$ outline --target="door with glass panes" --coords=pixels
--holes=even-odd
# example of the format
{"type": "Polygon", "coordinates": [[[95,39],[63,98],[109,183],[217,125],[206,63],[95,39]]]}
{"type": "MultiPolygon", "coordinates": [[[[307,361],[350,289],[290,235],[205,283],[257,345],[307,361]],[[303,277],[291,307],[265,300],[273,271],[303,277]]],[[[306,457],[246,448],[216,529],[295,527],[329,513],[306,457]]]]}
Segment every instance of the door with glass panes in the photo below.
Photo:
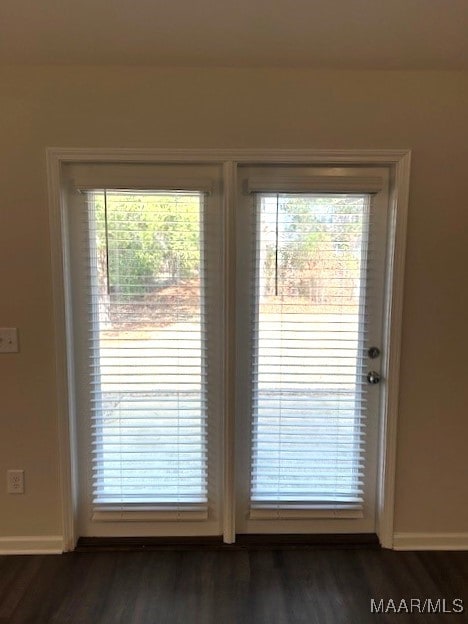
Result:
{"type": "Polygon", "coordinates": [[[78,472],[78,534],[82,536],[219,535],[222,531],[221,507],[223,402],[222,267],[222,166],[213,165],[91,165],[70,165],[66,168],[69,242],[70,289],[72,300],[78,472]]]}
{"type": "Polygon", "coordinates": [[[236,533],[345,533],[374,532],[383,291],[385,264],[388,179],[386,168],[340,168],[293,166],[238,166],[236,204],[226,200],[222,165],[75,165],[66,166],[69,288],[73,345],[78,478],[78,528],[81,536],[222,535],[227,497],[236,510],[236,533]],[[227,404],[235,405],[235,442],[224,436],[227,404]],[[236,225],[235,248],[226,245],[227,210],[232,210],[236,225]],[[229,357],[236,360],[235,379],[225,379],[225,363],[229,357]],[[224,471],[233,469],[236,476],[236,487],[225,490],[224,471]],[[226,291],[230,285],[235,314],[226,314],[226,291]],[[235,355],[226,351],[235,334],[235,355]]]}
{"type": "Polygon", "coordinates": [[[236,528],[237,533],[354,533],[375,531],[375,513],[379,414],[383,295],[387,228],[388,178],[383,169],[245,166],[239,168],[237,225],[238,239],[236,295],[237,299],[237,483],[236,528]]]}

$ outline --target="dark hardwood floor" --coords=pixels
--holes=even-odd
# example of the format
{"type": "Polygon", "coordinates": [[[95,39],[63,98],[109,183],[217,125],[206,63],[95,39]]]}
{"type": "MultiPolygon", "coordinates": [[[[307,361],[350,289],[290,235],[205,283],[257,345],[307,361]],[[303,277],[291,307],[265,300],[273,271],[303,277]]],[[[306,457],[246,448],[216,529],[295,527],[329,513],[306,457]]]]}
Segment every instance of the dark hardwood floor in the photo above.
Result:
{"type": "Polygon", "coordinates": [[[200,548],[191,550],[135,552],[78,552],[56,556],[24,556],[0,557],[0,624],[285,624],[359,624],[389,622],[442,623],[468,622],[468,552],[398,552],[370,549],[276,549],[213,550],[200,548]],[[371,598],[376,601],[392,599],[397,607],[404,598],[409,608],[411,599],[446,599],[438,608],[451,609],[453,599],[463,599],[465,606],[465,613],[404,613],[371,613],[371,598]]]}

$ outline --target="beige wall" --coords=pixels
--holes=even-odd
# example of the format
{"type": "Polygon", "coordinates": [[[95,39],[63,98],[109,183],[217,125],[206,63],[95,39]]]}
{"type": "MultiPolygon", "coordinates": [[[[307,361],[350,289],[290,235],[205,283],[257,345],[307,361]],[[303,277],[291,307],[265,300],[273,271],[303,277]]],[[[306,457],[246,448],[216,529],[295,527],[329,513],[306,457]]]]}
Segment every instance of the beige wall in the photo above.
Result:
{"type": "Polygon", "coordinates": [[[52,303],[45,159],[45,147],[137,147],[412,148],[413,152],[405,291],[396,501],[396,530],[422,532],[468,532],[468,373],[466,352],[468,347],[468,192],[468,74],[451,72],[320,72],[301,70],[153,70],[149,68],[36,68],[0,70],[0,325],[20,328],[21,354],[0,356],[0,536],[57,534],[61,531],[54,365],[52,303]],[[5,470],[18,467],[25,468],[27,493],[23,496],[5,495],[5,470]]]}

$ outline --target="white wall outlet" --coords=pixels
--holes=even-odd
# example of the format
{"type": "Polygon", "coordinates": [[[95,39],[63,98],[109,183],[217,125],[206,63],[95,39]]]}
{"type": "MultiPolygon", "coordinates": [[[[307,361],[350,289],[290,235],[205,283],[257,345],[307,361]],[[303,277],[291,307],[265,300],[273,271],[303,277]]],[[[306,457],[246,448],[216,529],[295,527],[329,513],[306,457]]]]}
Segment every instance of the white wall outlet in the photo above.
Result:
{"type": "Polygon", "coordinates": [[[24,469],[12,469],[7,471],[7,492],[10,494],[24,494],[24,469]]]}
{"type": "Polygon", "coordinates": [[[17,328],[0,328],[0,353],[14,353],[18,352],[18,332],[17,328]]]}

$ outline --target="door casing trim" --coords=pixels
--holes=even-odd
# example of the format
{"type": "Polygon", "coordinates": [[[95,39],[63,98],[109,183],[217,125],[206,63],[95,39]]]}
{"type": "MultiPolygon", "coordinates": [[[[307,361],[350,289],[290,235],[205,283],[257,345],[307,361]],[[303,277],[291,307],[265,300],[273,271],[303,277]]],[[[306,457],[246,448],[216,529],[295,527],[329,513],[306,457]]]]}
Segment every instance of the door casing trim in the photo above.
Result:
{"type": "MultiPolygon", "coordinates": [[[[75,548],[78,537],[76,533],[77,493],[77,460],[74,448],[72,365],[73,360],[69,345],[70,328],[66,313],[68,293],[66,287],[64,201],[61,176],[62,165],[66,163],[215,163],[223,165],[225,180],[226,247],[223,267],[226,286],[224,309],[225,320],[229,323],[232,312],[233,283],[232,270],[235,265],[232,222],[235,206],[235,180],[237,164],[253,164],[366,165],[387,165],[391,171],[390,226],[385,291],[384,330],[386,383],[383,389],[382,404],[382,419],[380,431],[377,500],[377,534],[383,547],[393,549],[396,454],[404,276],[411,152],[407,149],[355,149],[337,150],[315,149],[191,149],[113,148],[71,148],[49,147],[46,151],[48,184],[55,341],[55,363],[63,550],[69,551],[75,548]]],[[[225,543],[235,542],[234,501],[235,478],[233,466],[234,441],[233,356],[234,341],[231,332],[225,332],[226,359],[224,374],[226,389],[224,434],[224,469],[223,538],[225,543]]]]}

